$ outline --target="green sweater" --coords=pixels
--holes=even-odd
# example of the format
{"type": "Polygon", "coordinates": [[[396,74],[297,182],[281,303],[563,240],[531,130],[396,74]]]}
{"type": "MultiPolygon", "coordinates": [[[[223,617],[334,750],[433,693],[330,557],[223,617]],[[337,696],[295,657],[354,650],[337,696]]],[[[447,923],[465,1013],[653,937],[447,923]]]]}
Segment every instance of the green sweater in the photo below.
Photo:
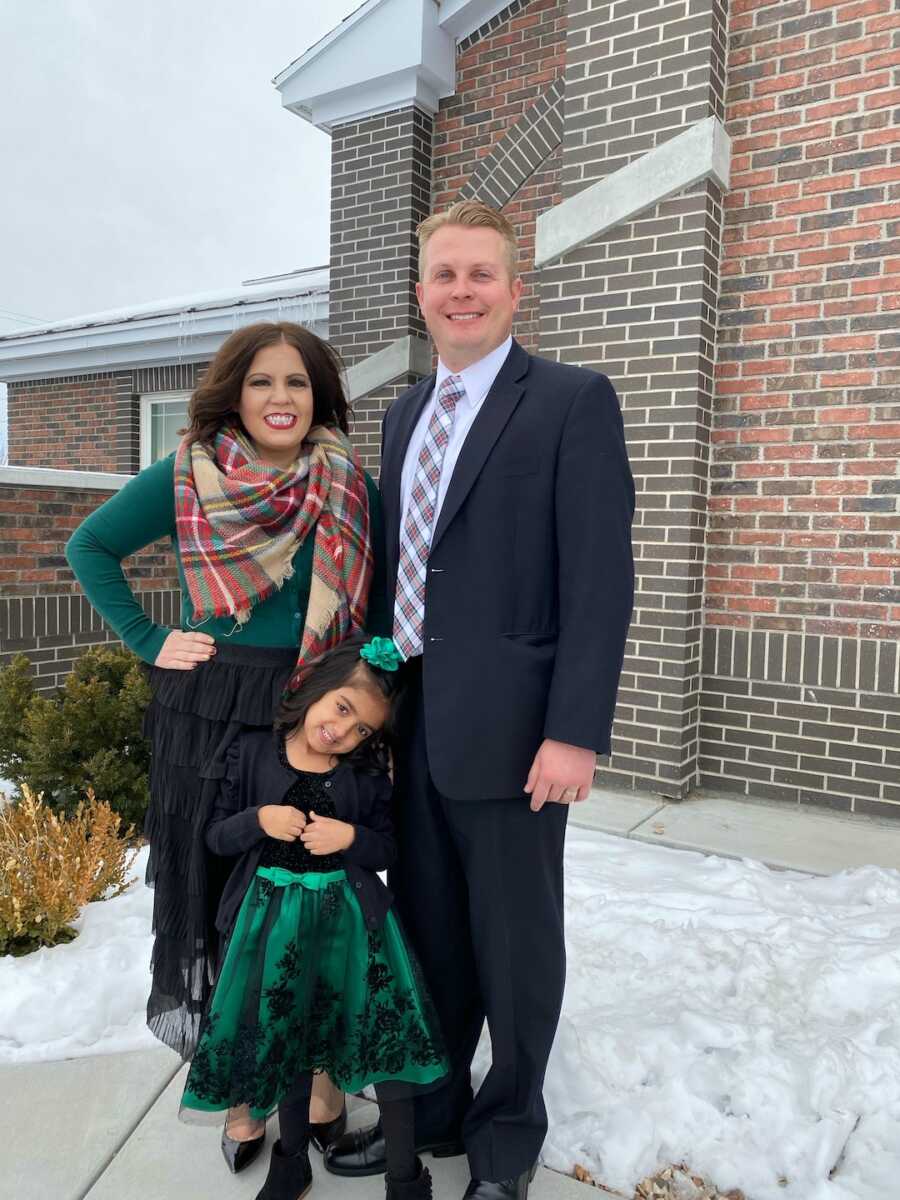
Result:
{"type": "MultiPolygon", "coordinates": [[[[175,538],[174,453],[143,470],[88,517],[73,533],[65,548],[66,557],[87,598],[121,640],[142,659],[153,664],[171,630],[152,621],[134,595],[121,568],[121,560],[158,540],[170,538],[175,552],[182,596],[181,629],[196,630],[231,643],[258,646],[298,646],[305,619],[311,581],[314,537],[308,537],[293,556],[294,575],[264,601],[253,608],[249,621],[238,627],[233,617],[210,618],[195,626],[192,621],[192,609],[175,538]]],[[[390,635],[391,624],[385,591],[384,532],[379,493],[373,481],[366,475],[371,517],[371,534],[375,567],[366,628],[374,634],[390,635]]]]}

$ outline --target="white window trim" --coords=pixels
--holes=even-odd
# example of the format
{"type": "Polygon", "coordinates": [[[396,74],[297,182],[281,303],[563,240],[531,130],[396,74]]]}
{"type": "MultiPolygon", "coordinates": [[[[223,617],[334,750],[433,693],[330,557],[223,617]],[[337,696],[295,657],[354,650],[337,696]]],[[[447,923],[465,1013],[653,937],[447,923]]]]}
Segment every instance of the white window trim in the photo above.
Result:
{"type": "Polygon", "coordinates": [[[184,403],[191,395],[190,389],[166,392],[156,392],[143,394],[140,399],[140,432],[139,441],[141,470],[151,464],[151,444],[150,415],[152,405],[159,403],[184,403]]]}

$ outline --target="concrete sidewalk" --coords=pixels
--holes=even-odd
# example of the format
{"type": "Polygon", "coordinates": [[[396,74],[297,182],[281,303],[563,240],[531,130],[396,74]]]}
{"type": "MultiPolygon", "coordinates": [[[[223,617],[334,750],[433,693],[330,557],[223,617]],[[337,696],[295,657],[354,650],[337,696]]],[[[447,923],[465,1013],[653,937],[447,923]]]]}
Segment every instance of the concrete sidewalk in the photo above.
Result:
{"type": "MultiPolygon", "coordinates": [[[[266,1174],[266,1155],[239,1177],[229,1176],[218,1149],[220,1130],[181,1124],[176,1117],[185,1071],[176,1055],[161,1047],[139,1052],[0,1068],[0,1084],[10,1148],[0,1178],[0,1200],[253,1200],[266,1174]]],[[[571,825],[650,843],[737,858],[754,858],[775,867],[825,874],[870,863],[900,870],[900,824],[792,808],[709,793],[675,804],[650,795],[595,788],[588,800],[571,812],[571,825]]],[[[344,1181],[326,1174],[317,1156],[314,1162],[316,1200],[383,1200],[383,1178],[344,1181]]],[[[589,1200],[593,1194],[574,1180],[541,1168],[530,1194],[537,1200],[589,1200]]],[[[468,1177],[465,1158],[430,1161],[439,1200],[460,1200],[468,1177]]],[[[364,1124],[370,1118],[365,1105],[357,1105],[350,1123],[364,1124]]],[[[270,1136],[277,1136],[277,1124],[270,1122],[270,1136]]]]}
{"type": "Polygon", "coordinates": [[[825,875],[868,864],[900,870],[900,821],[880,821],[866,817],[832,813],[822,809],[802,809],[781,804],[738,798],[726,793],[703,791],[688,800],[673,803],[651,794],[595,787],[586,801],[574,807],[569,819],[572,825],[655,844],[740,859],[755,859],[769,866],[825,875]]]}

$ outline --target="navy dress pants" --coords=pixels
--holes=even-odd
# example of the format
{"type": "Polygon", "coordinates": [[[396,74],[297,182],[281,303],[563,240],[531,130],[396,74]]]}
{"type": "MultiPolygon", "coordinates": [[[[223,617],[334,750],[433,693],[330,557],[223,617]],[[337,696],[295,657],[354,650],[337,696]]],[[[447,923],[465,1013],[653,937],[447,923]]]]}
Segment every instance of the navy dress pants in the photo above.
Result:
{"type": "Polygon", "coordinates": [[[548,1128],[542,1090],[546,1066],[559,1017],[565,978],[563,911],[563,852],[568,806],[549,802],[537,814],[531,811],[526,793],[505,799],[455,800],[439,794],[431,778],[427,760],[420,663],[413,661],[395,774],[398,866],[389,873],[397,911],[417,953],[440,1020],[452,1069],[447,1085],[415,1098],[416,1144],[462,1133],[473,1177],[493,1181],[514,1177],[535,1163],[548,1128]],[[493,1065],[473,1100],[469,1066],[486,1017],[490,1033],[493,1065]]]}

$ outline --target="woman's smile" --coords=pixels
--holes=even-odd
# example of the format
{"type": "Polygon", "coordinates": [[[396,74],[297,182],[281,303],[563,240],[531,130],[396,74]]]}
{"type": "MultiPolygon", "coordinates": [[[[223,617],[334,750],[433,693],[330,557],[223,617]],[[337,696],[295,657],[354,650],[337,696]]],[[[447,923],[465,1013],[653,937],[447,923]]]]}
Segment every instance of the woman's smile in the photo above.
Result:
{"type": "Polygon", "coordinates": [[[297,422],[298,418],[296,414],[281,412],[266,414],[263,419],[270,428],[277,429],[291,429],[297,422]]]}

